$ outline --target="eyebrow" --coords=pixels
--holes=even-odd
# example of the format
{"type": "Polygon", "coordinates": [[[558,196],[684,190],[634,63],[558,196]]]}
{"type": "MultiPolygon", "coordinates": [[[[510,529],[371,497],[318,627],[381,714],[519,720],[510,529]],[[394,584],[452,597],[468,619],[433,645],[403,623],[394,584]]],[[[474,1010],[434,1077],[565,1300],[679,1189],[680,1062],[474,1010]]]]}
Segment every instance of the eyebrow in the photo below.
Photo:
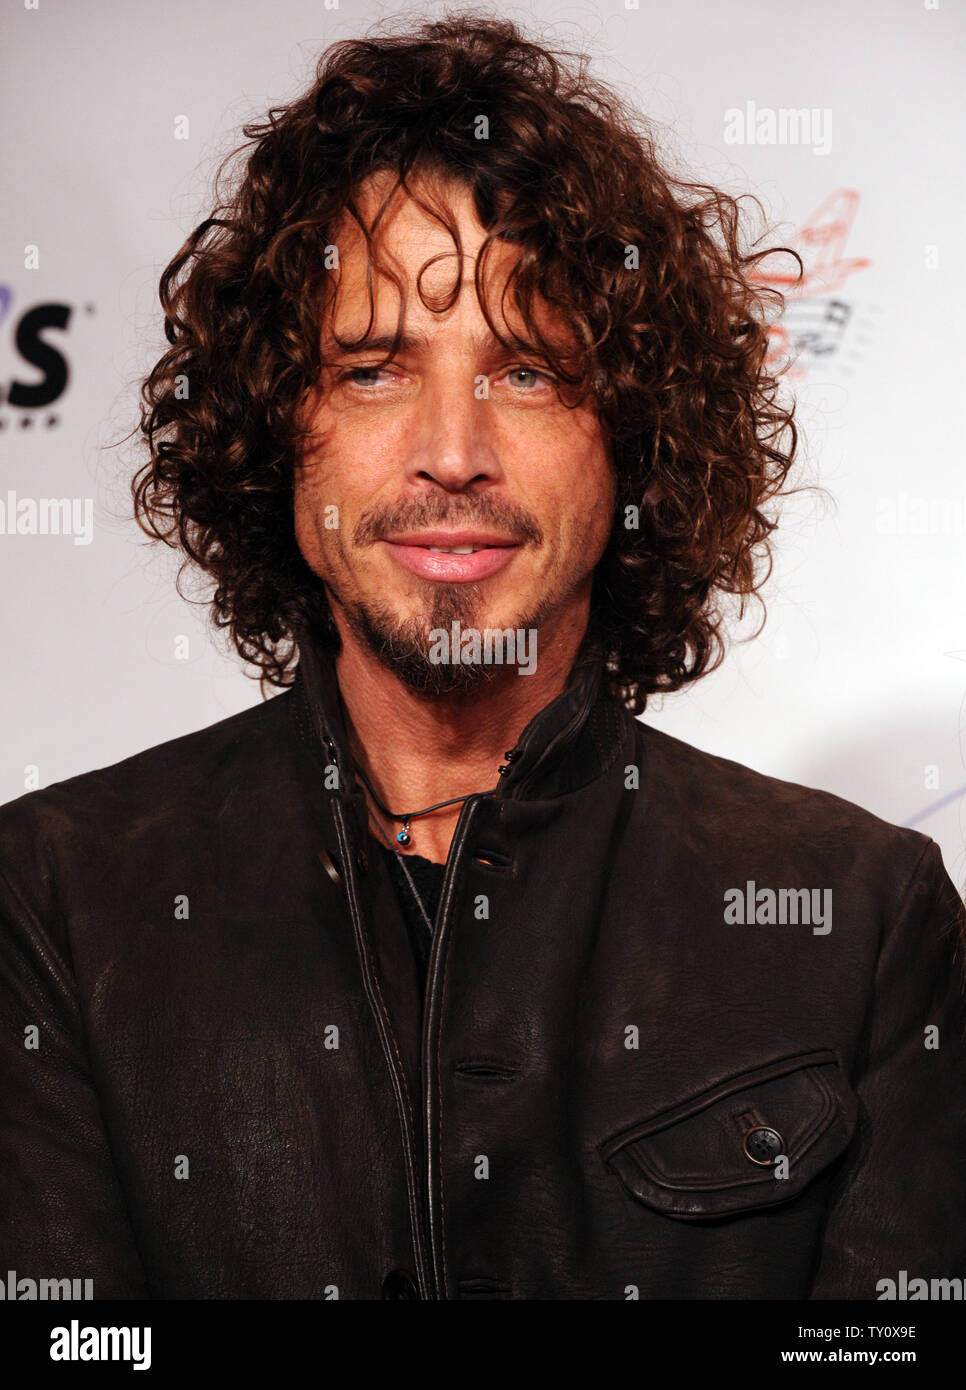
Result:
{"type": "MultiPolygon", "coordinates": [[[[395,345],[397,351],[410,352],[429,347],[429,340],[423,332],[403,331],[397,342],[393,334],[370,335],[344,346],[330,337],[326,344],[326,355],[352,356],[376,352],[389,353],[395,345]]],[[[490,331],[472,334],[472,345],[480,351],[507,350],[490,331]]],[[[508,334],[508,342],[511,350],[539,355],[539,347],[516,334],[508,334]]]]}

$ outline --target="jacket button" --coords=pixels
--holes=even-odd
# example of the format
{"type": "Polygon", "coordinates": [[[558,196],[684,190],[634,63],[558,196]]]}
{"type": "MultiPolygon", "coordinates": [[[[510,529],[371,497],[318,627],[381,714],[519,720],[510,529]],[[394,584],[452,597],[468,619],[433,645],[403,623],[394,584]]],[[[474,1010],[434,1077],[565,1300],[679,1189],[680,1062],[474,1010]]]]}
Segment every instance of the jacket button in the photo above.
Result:
{"type": "Polygon", "coordinates": [[[417,1283],[414,1278],[408,1271],[401,1269],[392,1270],[385,1278],[382,1287],[382,1299],[387,1300],[419,1300],[420,1296],[417,1283]]]}
{"type": "Polygon", "coordinates": [[[784,1140],[778,1131],[768,1126],[756,1126],[745,1133],[743,1140],[743,1149],[745,1154],[753,1163],[763,1166],[771,1166],[784,1149],[784,1140]]]}

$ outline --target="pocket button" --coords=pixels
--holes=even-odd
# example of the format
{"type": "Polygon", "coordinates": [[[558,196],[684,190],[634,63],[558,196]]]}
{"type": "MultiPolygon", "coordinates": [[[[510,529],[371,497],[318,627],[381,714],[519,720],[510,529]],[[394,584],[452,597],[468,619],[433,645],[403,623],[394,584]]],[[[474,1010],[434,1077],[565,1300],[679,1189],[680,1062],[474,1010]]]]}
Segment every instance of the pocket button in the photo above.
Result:
{"type": "Polygon", "coordinates": [[[772,1166],[778,1155],[784,1151],[784,1141],[780,1133],[770,1126],[755,1126],[745,1133],[742,1146],[746,1157],[752,1162],[760,1166],[772,1166]]]}

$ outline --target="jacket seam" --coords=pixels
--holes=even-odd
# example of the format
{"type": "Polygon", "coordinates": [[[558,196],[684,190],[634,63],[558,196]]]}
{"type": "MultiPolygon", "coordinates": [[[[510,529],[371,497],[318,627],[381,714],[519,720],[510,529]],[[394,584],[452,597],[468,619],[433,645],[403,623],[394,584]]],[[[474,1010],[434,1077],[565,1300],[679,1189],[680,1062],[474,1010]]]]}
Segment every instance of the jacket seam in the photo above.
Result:
{"type": "MultiPolygon", "coordinates": [[[[870,1057],[875,1025],[875,1016],[879,993],[879,978],[890,932],[895,932],[904,920],[926,858],[931,852],[935,843],[930,837],[926,841],[899,896],[895,911],[887,916],[884,912],[879,935],[874,965],[871,972],[868,1002],[859,1035],[860,1041],[856,1051],[856,1064],[852,1069],[849,1079],[851,1085],[857,1086],[858,1061],[861,1056],[863,1062],[862,1073],[864,1073],[870,1057]]],[[[931,900],[936,897],[935,889],[931,895],[931,900]]]]}

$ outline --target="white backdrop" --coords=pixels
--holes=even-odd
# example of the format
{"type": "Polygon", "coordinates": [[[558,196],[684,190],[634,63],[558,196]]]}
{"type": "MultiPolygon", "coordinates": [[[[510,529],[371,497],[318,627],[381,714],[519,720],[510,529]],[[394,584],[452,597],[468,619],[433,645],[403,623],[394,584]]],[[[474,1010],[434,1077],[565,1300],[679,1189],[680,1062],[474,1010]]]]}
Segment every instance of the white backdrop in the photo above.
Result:
{"type": "MultiPolygon", "coordinates": [[[[966,663],[963,564],[966,506],[962,482],[963,270],[964,9],[950,0],[689,0],[558,4],[539,1],[495,7],[562,45],[590,49],[597,73],[618,86],[659,123],[680,168],[761,200],[783,239],[799,246],[811,270],[803,297],[789,307],[776,348],[797,354],[793,381],[806,438],[800,477],[830,490],[833,507],[805,495],[786,508],[764,632],[693,689],[652,705],[645,718],[677,736],[771,774],[829,790],[937,838],[958,887],[966,881],[966,768],[962,734],[966,663]]],[[[137,423],[136,386],[162,346],[156,291],[160,271],[208,207],[206,191],[215,160],[241,140],[240,125],[304,89],[320,51],[334,39],[358,36],[397,6],[337,0],[5,0],[2,12],[3,232],[0,275],[0,578],[4,587],[0,803],[203,726],[260,700],[258,687],[208,634],[203,611],[177,599],[170,555],[149,547],[129,517],[128,480],[140,455],[108,446],[137,423]],[[71,534],[17,534],[18,504],[51,497],[71,500],[71,534]],[[188,660],[175,658],[178,635],[190,635],[188,660]]],[[[446,7],[427,5],[410,14],[434,16],[446,7]]]]}

